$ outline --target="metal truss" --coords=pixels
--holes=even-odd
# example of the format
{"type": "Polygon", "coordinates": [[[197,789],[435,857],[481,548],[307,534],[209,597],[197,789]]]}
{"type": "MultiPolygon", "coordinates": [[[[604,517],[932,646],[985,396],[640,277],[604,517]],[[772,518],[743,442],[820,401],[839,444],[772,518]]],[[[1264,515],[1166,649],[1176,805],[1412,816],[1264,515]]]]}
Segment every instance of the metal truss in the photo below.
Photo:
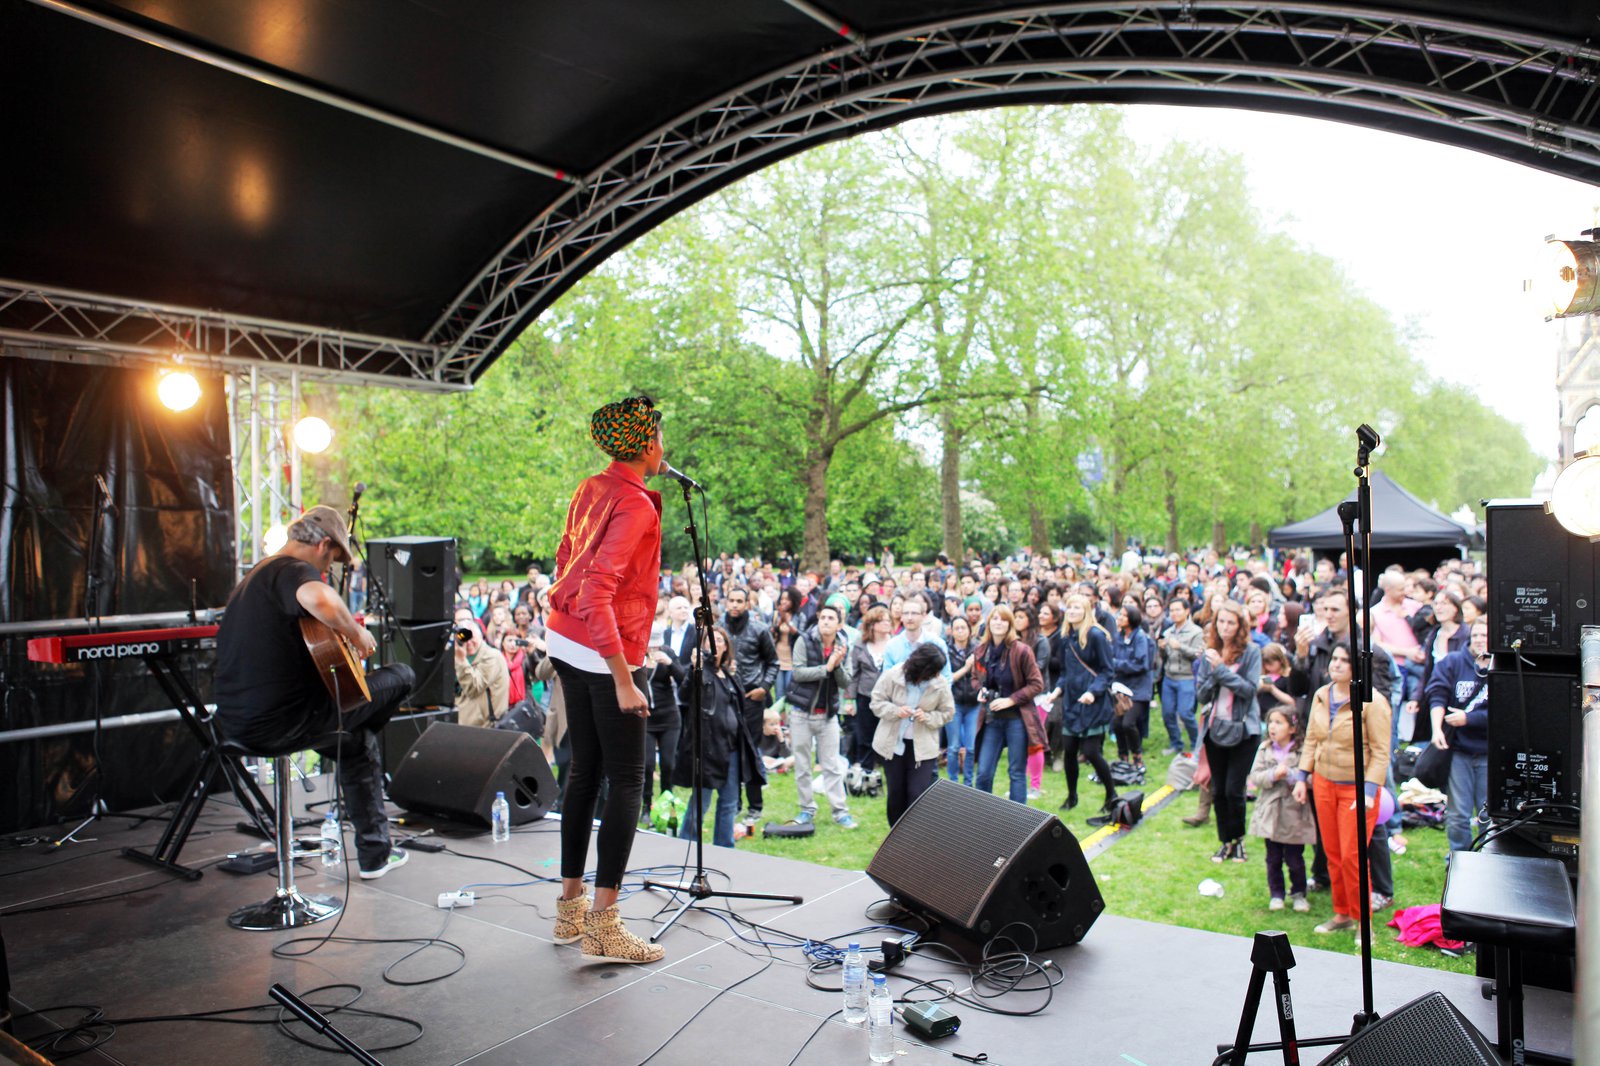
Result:
{"type": "Polygon", "coordinates": [[[275,526],[285,526],[300,514],[300,458],[289,429],[301,414],[300,372],[281,368],[252,367],[248,372],[228,374],[226,381],[235,494],[235,541],[240,574],[266,557],[266,533],[275,526]]]}
{"type": "Polygon", "coordinates": [[[625,150],[542,212],[465,289],[427,335],[442,351],[435,379],[471,380],[570,285],[640,233],[732,178],[831,138],[928,114],[1007,102],[1164,99],[1187,94],[1342,118],[1390,127],[1527,161],[1530,156],[1568,174],[1600,169],[1596,53],[1590,46],[1451,19],[1335,4],[1112,3],[1023,6],[848,43],[749,83],[694,110],[625,150]]]}
{"type": "Polygon", "coordinates": [[[449,378],[438,371],[445,365],[439,348],[431,344],[324,329],[317,327],[36,286],[0,279],[0,343],[10,342],[17,353],[69,359],[80,353],[94,353],[119,363],[168,363],[178,353],[193,365],[223,370],[257,367],[295,369],[308,378],[339,382],[405,386],[436,391],[460,391],[472,385],[464,376],[449,378]]]}

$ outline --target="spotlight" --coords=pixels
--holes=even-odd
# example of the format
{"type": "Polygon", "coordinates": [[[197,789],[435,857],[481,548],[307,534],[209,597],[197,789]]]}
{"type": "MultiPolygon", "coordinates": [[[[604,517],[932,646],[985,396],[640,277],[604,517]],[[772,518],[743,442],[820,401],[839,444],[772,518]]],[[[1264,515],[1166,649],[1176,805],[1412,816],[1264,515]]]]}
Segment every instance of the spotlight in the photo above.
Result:
{"type": "MultiPolygon", "coordinates": [[[[1546,243],[1547,261],[1538,286],[1542,291],[1545,314],[1557,318],[1589,314],[1600,310],[1600,287],[1596,284],[1600,275],[1600,244],[1586,240],[1569,241],[1550,239],[1546,243]]],[[[1594,231],[1585,231],[1590,236],[1594,231]]]]}
{"type": "Polygon", "coordinates": [[[201,394],[201,388],[193,374],[185,370],[177,369],[162,372],[157,388],[158,396],[163,404],[171,410],[177,412],[184,411],[194,406],[201,394]]]}
{"type": "Polygon", "coordinates": [[[286,525],[280,522],[272,525],[263,535],[263,544],[265,551],[269,554],[276,554],[286,545],[288,533],[286,525]]]}
{"type": "Polygon", "coordinates": [[[312,454],[318,454],[324,451],[330,446],[334,432],[325,420],[316,416],[306,416],[298,421],[293,428],[293,438],[296,445],[301,451],[312,454]]]}
{"type": "Polygon", "coordinates": [[[1563,527],[1573,534],[1587,538],[1600,538],[1600,454],[1581,452],[1559,474],[1553,486],[1547,509],[1563,527]]]}

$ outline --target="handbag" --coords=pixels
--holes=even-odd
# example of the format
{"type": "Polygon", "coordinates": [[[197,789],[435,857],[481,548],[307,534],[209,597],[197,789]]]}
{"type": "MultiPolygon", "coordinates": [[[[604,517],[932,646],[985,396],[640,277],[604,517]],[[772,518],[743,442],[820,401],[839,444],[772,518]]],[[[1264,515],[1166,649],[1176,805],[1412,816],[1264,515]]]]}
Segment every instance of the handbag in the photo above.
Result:
{"type": "Polygon", "coordinates": [[[1235,718],[1232,713],[1235,700],[1232,690],[1224,688],[1220,696],[1213,704],[1204,728],[1205,736],[1218,746],[1225,747],[1237,746],[1244,741],[1246,734],[1245,723],[1235,718]],[[1224,707],[1222,695],[1228,697],[1224,707]],[[1221,716],[1225,710],[1226,716],[1221,716]]]}
{"type": "MultiPolygon", "coordinates": [[[[1416,780],[1428,788],[1442,790],[1448,785],[1454,750],[1453,748],[1440,749],[1430,742],[1422,753],[1417,757],[1414,776],[1416,780]]],[[[1450,739],[1447,732],[1446,739],[1450,739]]]]}

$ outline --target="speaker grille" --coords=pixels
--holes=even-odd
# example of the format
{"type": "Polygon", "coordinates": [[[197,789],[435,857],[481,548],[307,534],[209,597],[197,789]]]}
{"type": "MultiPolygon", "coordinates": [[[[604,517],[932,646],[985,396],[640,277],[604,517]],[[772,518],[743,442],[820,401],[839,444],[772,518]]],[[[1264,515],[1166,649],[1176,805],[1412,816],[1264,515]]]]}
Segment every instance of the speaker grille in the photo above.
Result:
{"type": "Polygon", "coordinates": [[[980,914],[1003,869],[1028,843],[1057,820],[1047,813],[938,778],[901,818],[872,860],[867,872],[881,883],[916,886],[916,901],[944,917],[967,927],[977,926],[980,914]],[[938,867],[929,865],[936,855],[938,867]]]}
{"type": "Polygon", "coordinates": [[[1319,1066],[1390,1066],[1401,1063],[1427,1063],[1431,1066],[1499,1066],[1500,1061],[1486,1040],[1443,994],[1435,991],[1404,1005],[1355,1036],[1322,1062],[1319,1066]]]}

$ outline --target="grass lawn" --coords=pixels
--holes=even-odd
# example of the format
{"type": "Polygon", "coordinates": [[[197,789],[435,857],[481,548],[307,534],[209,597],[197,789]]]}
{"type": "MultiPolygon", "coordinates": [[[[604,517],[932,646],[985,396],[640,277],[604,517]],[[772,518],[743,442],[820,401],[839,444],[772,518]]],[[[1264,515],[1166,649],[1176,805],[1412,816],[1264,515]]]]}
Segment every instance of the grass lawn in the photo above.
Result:
{"type": "MultiPolygon", "coordinates": [[[[1249,936],[1262,929],[1285,929],[1294,945],[1358,953],[1356,937],[1350,934],[1317,935],[1312,928],[1332,915],[1327,892],[1311,894],[1311,913],[1268,912],[1263,842],[1251,837],[1249,862],[1213,864],[1209,858],[1218,845],[1214,820],[1198,829],[1183,825],[1180,817],[1194,813],[1196,798],[1193,792],[1179,795],[1094,859],[1091,866],[1110,913],[1192,928],[1249,936]],[[1198,884],[1209,876],[1225,886],[1222,899],[1199,896],[1198,884]]],[[[737,847],[850,870],[865,870],[887,831],[884,799],[850,797],[850,808],[861,828],[843,831],[829,821],[818,775],[816,779],[820,809],[815,836],[801,839],[753,838],[741,841],[737,847]]],[[[1447,846],[1443,830],[1420,829],[1407,832],[1408,853],[1393,857],[1397,907],[1439,902],[1442,890],[1447,846]]],[[[1475,971],[1473,957],[1451,958],[1434,949],[1400,946],[1387,924],[1391,910],[1373,914],[1374,958],[1467,973],[1475,971]]],[[[1068,813],[1057,809],[1066,796],[1065,779],[1046,768],[1043,797],[1030,805],[1060,815],[1079,840],[1093,832],[1085,820],[1096,813],[1104,790],[1088,779],[1088,767],[1080,768],[1080,807],[1068,813]]],[[[793,774],[772,775],[764,794],[764,819],[783,822],[798,810],[793,774]]],[[[1161,786],[1170,757],[1154,751],[1146,757],[1150,769],[1147,796],[1161,786]]],[[[1002,793],[1007,780],[1004,760],[995,779],[1002,793]]],[[[708,850],[708,863],[714,863],[714,851],[708,850]]]]}

